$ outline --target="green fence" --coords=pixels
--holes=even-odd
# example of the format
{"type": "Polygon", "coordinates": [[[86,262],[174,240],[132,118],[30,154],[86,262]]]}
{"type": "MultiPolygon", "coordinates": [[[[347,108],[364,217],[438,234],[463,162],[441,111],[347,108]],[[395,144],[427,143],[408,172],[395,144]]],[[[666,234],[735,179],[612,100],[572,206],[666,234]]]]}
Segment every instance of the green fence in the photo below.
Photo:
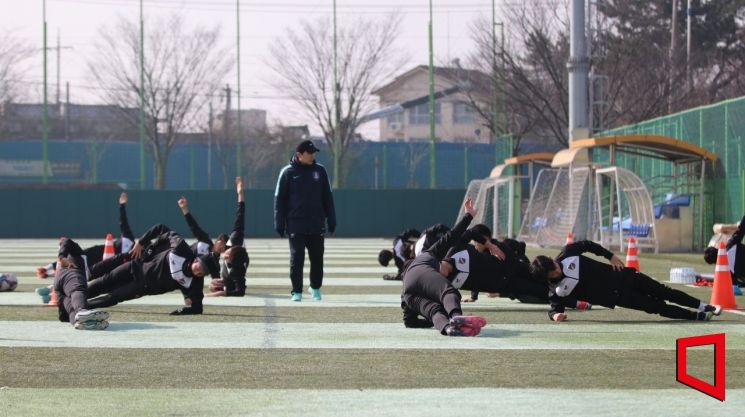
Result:
{"type": "MultiPolygon", "coordinates": [[[[730,223],[739,221],[745,211],[745,183],[743,145],[745,134],[745,96],[711,105],[696,108],[632,125],[624,126],[603,132],[597,136],[640,134],[669,136],[704,148],[717,154],[719,159],[707,172],[707,181],[704,193],[704,214],[702,217],[697,206],[695,222],[703,225],[704,242],[697,242],[699,246],[707,243],[712,223],[730,223]]],[[[665,161],[622,154],[617,158],[617,165],[630,169],[646,181],[656,203],[664,199],[666,192],[673,192],[673,165],[665,161]]],[[[698,189],[692,185],[683,183],[679,191],[690,193],[697,199],[698,189]]]]}
{"type": "MultiPolygon", "coordinates": [[[[47,238],[65,236],[76,238],[102,238],[110,232],[118,236],[118,190],[0,190],[0,238],[47,238]]],[[[435,223],[453,224],[465,191],[458,190],[339,190],[334,192],[338,227],[335,235],[342,237],[392,237],[409,227],[425,228],[435,223]]],[[[191,235],[176,203],[182,191],[130,191],[127,212],[134,234],[139,235],[154,223],[165,223],[191,239],[191,235]]],[[[235,191],[201,190],[185,193],[192,213],[205,231],[214,236],[222,232],[228,233],[234,221],[236,200],[235,191]]],[[[273,230],[273,190],[251,190],[246,193],[246,237],[269,237],[276,236],[273,230]]]]}

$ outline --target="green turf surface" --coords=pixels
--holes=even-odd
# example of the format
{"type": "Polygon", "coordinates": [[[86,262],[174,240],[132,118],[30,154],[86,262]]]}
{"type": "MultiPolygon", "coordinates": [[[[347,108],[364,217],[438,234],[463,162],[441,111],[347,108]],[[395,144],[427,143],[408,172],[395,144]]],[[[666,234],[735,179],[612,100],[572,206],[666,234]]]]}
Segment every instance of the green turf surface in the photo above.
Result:
{"type": "MultiPolygon", "coordinates": [[[[192,388],[297,389],[313,387],[317,389],[383,389],[434,388],[467,387],[553,388],[564,382],[575,389],[655,389],[680,387],[674,376],[675,351],[671,350],[575,350],[571,351],[522,349],[493,351],[479,350],[431,350],[419,351],[408,349],[230,349],[219,351],[212,349],[164,349],[0,348],[0,355],[13,360],[3,366],[4,385],[16,388],[192,388]]],[[[745,367],[737,366],[745,361],[745,350],[728,351],[728,388],[745,388],[745,367]]],[[[688,373],[706,378],[711,375],[710,352],[691,351],[688,373]]]]}
{"type": "MultiPolygon", "coordinates": [[[[377,251],[390,243],[381,239],[328,239],[326,262],[330,277],[347,281],[326,281],[324,306],[307,300],[295,305],[279,305],[287,299],[289,290],[287,241],[278,239],[247,240],[251,261],[247,291],[266,300],[266,306],[207,305],[204,315],[181,317],[168,315],[180,295],[174,293],[153,305],[126,303],[110,308],[112,326],[105,332],[76,331],[56,319],[56,310],[35,305],[2,305],[1,300],[30,296],[35,288],[52,282],[35,279],[35,268],[55,258],[55,240],[0,241],[0,271],[20,271],[22,293],[0,295],[0,357],[6,358],[0,371],[0,414],[0,416],[54,415],[137,416],[263,415],[270,416],[487,416],[583,415],[602,416],[739,416],[745,406],[745,316],[726,313],[709,323],[674,321],[628,309],[594,309],[586,313],[569,310],[570,322],[558,324],[547,320],[546,307],[481,296],[477,303],[463,305],[465,313],[485,315],[489,323],[478,338],[446,338],[431,329],[404,330],[397,304],[401,284],[381,280],[382,274],[396,271],[376,265],[377,251]],[[727,400],[723,403],[675,382],[675,339],[717,332],[727,333],[727,400]],[[382,308],[361,305],[330,306],[336,297],[362,301],[390,299],[382,308]],[[51,346],[32,347],[37,342],[51,346]]],[[[639,254],[643,273],[667,282],[670,268],[687,266],[708,274],[714,271],[698,254],[639,254]]],[[[689,350],[688,372],[704,380],[712,379],[712,348],[689,350]]],[[[705,301],[710,297],[710,289],[674,286],[705,301]]],[[[557,254],[557,249],[529,249],[529,256],[557,254]]]]}
{"type": "Polygon", "coordinates": [[[562,388],[548,389],[483,388],[398,389],[390,390],[363,389],[329,390],[320,391],[308,388],[294,390],[282,389],[130,389],[14,389],[0,390],[0,404],[9,415],[40,416],[61,415],[143,417],[184,416],[246,416],[291,417],[302,416],[335,417],[355,416],[362,417],[429,417],[437,415],[467,417],[502,416],[530,417],[541,416],[590,416],[607,417],[623,415],[638,417],[672,416],[677,417],[727,417],[740,416],[745,405],[745,390],[728,390],[727,401],[723,403],[688,389],[624,390],[606,390],[600,389],[572,390],[570,382],[556,382],[562,388]]]}

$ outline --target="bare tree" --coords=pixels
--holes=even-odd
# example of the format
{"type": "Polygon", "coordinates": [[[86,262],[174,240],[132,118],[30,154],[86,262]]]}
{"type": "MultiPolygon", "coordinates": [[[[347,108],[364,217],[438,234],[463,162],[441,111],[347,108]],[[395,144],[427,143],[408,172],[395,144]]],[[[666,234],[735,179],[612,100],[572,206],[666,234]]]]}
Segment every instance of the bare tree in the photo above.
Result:
{"type": "Polygon", "coordinates": [[[27,68],[26,62],[33,52],[33,49],[24,41],[14,36],[10,32],[0,33],[0,103],[11,101],[18,98],[20,91],[20,86],[24,80],[23,74],[27,68]]]}
{"type": "MultiPolygon", "coordinates": [[[[165,174],[169,153],[176,140],[178,132],[197,129],[200,123],[200,112],[231,69],[234,59],[219,43],[219,28],[187,28],[183,18],[179,13],[160,20],[146,23],[146,32],[144,57],[144,109],[146,121],[146,138],[155,169],[155,189],[162,189],[165,184],[165,174]]],[[[138,107],[140,82],[140,32],[138,22],[120,17],[114,26],[101,26],[96,44],[97,55],[89,59],[88,68],[101,87],[103,99],[122,108],[138,107]]],[[[139,125],[139,119],[131,116],[128,111],[121,113],[134,125],[139,125]]]]}
{"type": "Polygon", "coordinates": [[[566,145],[568,115],[567,92],[568,81],[566,66],[569,51],[566,10],[561,8],[556,9],[536,0],[529,0],[520,7],[508,7],[503,12],[509,22],[505,27],[505,39],[494,39],[491,21],[481,18],[473,23],[471,33],[478,48],[467,58],[468,65],[478,71],[464,71],[460,73],[467,78],[464,82],[470,105],[488,130],[494,136],[510,133],[514,139],[512,152],[516,151],[522,138],[529,134],[534,137],[566,145]],[[494,96],[499,97],[499,103],[495,110],[494,96]]]}
{"type": "Polygon", "coordinates": [[[339,121],[337,130],[334,79],[333,27],[327,18],[313,21],[303,21],[297,29],[290,29],[286,37],[276,40],[267,62],[277,76],[269,82],[279,90],[287,92],[308,116],[312,118],[323,133],[334,162],[332,179],[334,188],[344,184],[340,175],[348,148],[360,123],[360,117],[372,110],[374,104],[370,93],[374,88],[395,75],[409,59],[395,48],[392,43],[398,38],[401,17],[392,14],[377,20],[360,19],[347,22],[339,27],[337,49],[339,104],[339,121]]]}

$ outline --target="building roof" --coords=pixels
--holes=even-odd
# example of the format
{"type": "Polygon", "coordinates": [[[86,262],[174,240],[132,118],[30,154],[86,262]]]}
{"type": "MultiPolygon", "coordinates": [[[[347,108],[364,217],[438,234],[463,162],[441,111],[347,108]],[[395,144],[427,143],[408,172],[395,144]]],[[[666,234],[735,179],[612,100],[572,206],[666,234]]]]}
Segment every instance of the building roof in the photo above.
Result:
{"type": "MultiPolygon", "coordinates": [[[[456,83],[480,81],[484,82],[488,82],[489,76],[481,71],[465,69],[457,67],[434,67],[434,76],[444,78],[456,83]]],[[[406,82],[410,78],[418,73],[423,72],[428,73],[429,69],[428,65],[419,65],[398,76],[389,83],[378,88],[372,91],[371,94],[380,96],[406,82]]]]}

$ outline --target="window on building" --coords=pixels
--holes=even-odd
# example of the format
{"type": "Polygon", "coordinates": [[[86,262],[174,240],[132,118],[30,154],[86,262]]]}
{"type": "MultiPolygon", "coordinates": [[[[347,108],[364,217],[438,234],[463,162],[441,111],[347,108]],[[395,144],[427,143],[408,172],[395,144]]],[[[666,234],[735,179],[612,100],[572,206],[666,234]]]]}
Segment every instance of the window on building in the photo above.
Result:
{"type": "Polygon", "coordinates": [[[397,126],[400,126],[403,122],[403,112],[398,112],[387,116],[387,124],[390,128],[391,125],[397,126]]]}
{"type": "Polygon", "coordinates": [[[467,103],[463,102],[454,102],[453,105],[453,124],[469,124],[474,122],[474,111],[472,107],[467,103]]]}
{"type": "MultiPolygon", "coordinates": [[[[428,125],[430,121],[429,120],[429,103],[428,102],[421,104],[414,107],[409,110],[409,123],[413,125],[428,125]]],[[[435,101],[435,124],[440,124],[441,120],[440,103],[435,101]]]]}

